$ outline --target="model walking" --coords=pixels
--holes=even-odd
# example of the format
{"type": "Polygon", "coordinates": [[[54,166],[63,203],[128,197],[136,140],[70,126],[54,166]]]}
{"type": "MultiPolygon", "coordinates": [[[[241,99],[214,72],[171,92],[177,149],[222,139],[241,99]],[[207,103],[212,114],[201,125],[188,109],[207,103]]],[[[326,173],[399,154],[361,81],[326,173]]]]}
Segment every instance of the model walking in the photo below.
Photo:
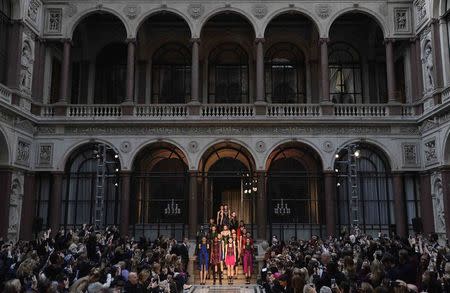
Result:
{"type": "Polygon", "coordinates": [[[228,242],[225,247],[225,253],[226,257],[225,259],[225,263],[227,267],[227,274],[229,282],[227,283],[232,286],[233,282],[234,266],[236,263],[236,246],[233,240],[230,236],[230,238],[228,238],[228,242]]]}
{"type": "Polygon", "coordinates": [[[209,244],[207,243],[207,239],[206,237],[202,237],[201,242],[198,247],[199,268],[200,272],[200,285],[205,285],[206,283],[206,278],[208,270],[209,258],[208,252],[209,248],[209,244]]]}

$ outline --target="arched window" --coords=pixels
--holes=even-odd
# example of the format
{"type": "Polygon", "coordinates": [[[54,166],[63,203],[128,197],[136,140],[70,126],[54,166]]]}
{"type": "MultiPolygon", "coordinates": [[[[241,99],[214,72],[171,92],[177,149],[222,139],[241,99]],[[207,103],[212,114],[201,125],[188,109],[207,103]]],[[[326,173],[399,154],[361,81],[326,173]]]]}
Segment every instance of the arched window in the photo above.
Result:
{"type": "Polygon", "coordinates": [[[10,0],[0,0],[0,83],[6,83],[7,57],[7,50],[9,42],[8,41],[8,34],[12,9],[10,0]]]}
{"type": "Polygon", "coordinates": [[[244,103],[248,102],[248,91],[249,87],[248,83],[248,55],[238,44],[232,43],[228,43],[217,46],[209,55],[209,86],[208,103],[244,103]]]}
{"type": "Polygon", "coordinates": [[[120,200],[119,173],[120,169],[120,164],[115,153],[112,149],[102,144],[90,144],[83,147],[72,155],[67,162],[65,172],[65,177],[63,183],[62,206],[62,222],[65,227],[76,227],[86,223],[94,224],[95,218],[95,202],[99,184],[102,184],[103,188],[104,207],[102,220],[104,225],[115,225],[119,224],[120,200]],[[100,160],[100,156],[104,154],[102,147],[106,147],[106,160],[100,160]],[[104,174],[104,183],[97,180],[99,175],[104,174]],[[103,165],[98,163],[105,162],[103,172],[103,165]]]}
{"type": "Polygon", "coordinates": [[[390,167],[386,157],[378,150],[368,145],[357,145],[354,151],[358,150],[360,155],[356,158],[356,184],[351,186],[348,174],[352,174],[350,165],[345,162],[351,161],[348,157],[348,153],[353,151],[345,149],[339,153],[339,157],[335,165],[335,169],[337,173],[338,222],[339,230],[347,229],[351,225],[352,215],[352,195],[354,194],[358,196],[359,207],[358,208],[359,227],[366,233],[375,235],[379,232],[387,233],[391,229],[390,225],[395,223],[392,183],[390,167]]]}
{"type": "Polygon", "coordinates": [[[122,102],[125,97],[125,88],[127,60],[127,45],[124,43],[114,43],[109,45],[108,45],[101,50],[97,56],[96,63],[96,69],[95,74],[96,78],[95,87],[95,97],[94,102],[97,104],[117,104],[122,102]]]}
{"type": "Polygon", "coordinates": [[[271,47],[266,54],[265,63],[266,95],[267,99],[273,103],[304,103],[305,101],[306,82],[304,54],[294,44],[288,43],[280,43],[271,47]]]}
{"type": "Polygon", "coordinates": [[[344,43],[336,43],[330,46],[329,61],[330,94],[331,98],[334,103],[357,103],[358,101],[362,101],[361,69],[359,55],[352,47],[344,43]]]}
{"type": "Polygon", "coordinates": [[[153,103],[165,104],[166,103],[185,103],[190,100],[191,70],[190,66],[191,60],[191,55],[188,49],[182,45],[171,43],[163,46],[156,51],[153,56],[152,61],[153,72],[152,73],[152,99],[153,103]]]}

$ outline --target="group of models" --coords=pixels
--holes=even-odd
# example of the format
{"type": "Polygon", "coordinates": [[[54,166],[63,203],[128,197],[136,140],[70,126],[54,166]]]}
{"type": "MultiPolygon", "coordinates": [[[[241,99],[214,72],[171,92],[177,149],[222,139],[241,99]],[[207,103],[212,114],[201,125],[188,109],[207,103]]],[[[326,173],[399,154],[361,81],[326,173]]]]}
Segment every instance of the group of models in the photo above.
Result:
{"type": "Polygon", "coordinates": [[[229,285],[233,284],[233,279],[237,277],[239,263],[243,264],[243,271],[245,275],[247,284],[249,284],[253,268],[253,257],[254,247],[250,232],[247,231],[243,221],[238,222],[236,212],[229,212],[228,204],[221,205],[217,215],[217,219],[211,218],[208,227],[201,227],[199,234],[198,253],[197,252],[200,274],[200,284],[205,285],[209,270],[209,264],[212,267],[213,281],[214,286],[218,277],[219,283],[222,286],[223,273],[226,268],[229,285]]]}

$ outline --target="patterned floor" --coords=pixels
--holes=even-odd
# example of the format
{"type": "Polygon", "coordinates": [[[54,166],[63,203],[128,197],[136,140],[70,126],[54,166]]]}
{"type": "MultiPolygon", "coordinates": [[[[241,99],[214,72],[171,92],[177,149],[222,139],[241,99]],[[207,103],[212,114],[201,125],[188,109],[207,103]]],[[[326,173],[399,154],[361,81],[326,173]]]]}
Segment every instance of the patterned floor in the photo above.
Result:
{"type": "Polygon", "coordinates": [[[255,285],[230,286],[229,285],[215,286],[197,286],[197,285],[192,287],[189,293],[261,293],[265,292],[261,290],[259,286],[255,285]]]}

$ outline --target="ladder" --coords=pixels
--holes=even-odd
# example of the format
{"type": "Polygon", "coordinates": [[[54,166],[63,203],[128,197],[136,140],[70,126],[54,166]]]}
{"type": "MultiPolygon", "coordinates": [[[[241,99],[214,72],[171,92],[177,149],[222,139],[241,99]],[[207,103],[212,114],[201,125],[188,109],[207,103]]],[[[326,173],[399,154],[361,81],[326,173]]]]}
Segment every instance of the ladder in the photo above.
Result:
{"type": "Polygon", "coordinates": [[[107,176],[106,172],[107,170],[106,166],[107,154],[107,148],[105,144],[100,143],[96,145],[97,170],[96,179],[95,205],[94,218],[94,224],[96,229],[103,229],[103,218],[105,190],[106,176],[107,176]]]}
{"type": "Polygon", "coordinates": [[[351,217],[350,222],[355,233],[359,232],[358,231],[359,223],[360,219],[359,206],[359,201],[358,178],[358,174],[357,157],[356,152],[357,150],[355,145],[350,145],[348,151],[347,157],[348,161],[347,160],[348,168],[348,186],[350,189],[350,201],[351,217]]]}

